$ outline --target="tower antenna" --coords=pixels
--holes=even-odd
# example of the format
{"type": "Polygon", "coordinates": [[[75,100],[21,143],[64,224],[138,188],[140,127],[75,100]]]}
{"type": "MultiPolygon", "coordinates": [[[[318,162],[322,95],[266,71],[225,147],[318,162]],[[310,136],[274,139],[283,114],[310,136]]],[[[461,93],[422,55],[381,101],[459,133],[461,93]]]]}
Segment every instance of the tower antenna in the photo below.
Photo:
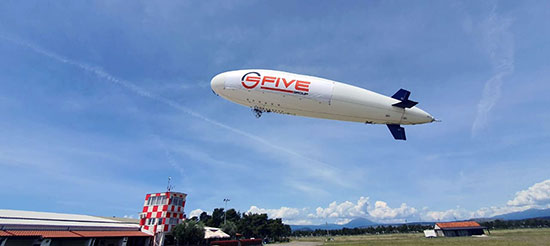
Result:
{"type": "Polygon", "coordinates": [[[168,177],[168,181],[167,190],[169,193],[172,189],[176,188],[172,185],[171,184],[171,177],[168,177]]]}

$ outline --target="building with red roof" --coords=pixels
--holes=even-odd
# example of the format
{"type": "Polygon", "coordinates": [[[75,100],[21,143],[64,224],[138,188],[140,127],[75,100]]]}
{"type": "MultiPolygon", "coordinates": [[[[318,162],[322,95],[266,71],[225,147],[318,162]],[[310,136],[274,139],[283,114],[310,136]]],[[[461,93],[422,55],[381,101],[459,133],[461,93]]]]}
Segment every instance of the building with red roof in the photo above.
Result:
{"type": "Polygon", "coordinates": [[[137,221],[121,221],[115,218],[108,218],[93,216],[73,214],[42,212],[0,209],[0,246],[35,245],[45,246],[56,245],[81,245],[85,246],[114,245],[133,245],[142,246],[149,245],[153,236],[149,231],[141,231],[141,228],[137,221]]]}
{"type": "MultiPolygon", "coordinates": [[[[143,208],[138,219],[110,218],[86,215],[42,212],[0,209],[0,246],[35,245],[45,246],[56,245],[76,245],[91,246],[112,245],[127,246],[164,245],[165,238],[175,226],[181,223],[186,218],[184,210],[187,194],[168,190],[167,192],[146,194],[143,208]]],[[[216,228],[211,228],[221,231],[216,228]]]]}
{"type": "Polygon", "coordinates": [[[436,223],[434,229],[438,237],[444,236],[449,237],[462,236],[483,235],[486,228],[482,226],[478,223],[474,221],[463,221],[459,222],[442,222],[436,223]]]}

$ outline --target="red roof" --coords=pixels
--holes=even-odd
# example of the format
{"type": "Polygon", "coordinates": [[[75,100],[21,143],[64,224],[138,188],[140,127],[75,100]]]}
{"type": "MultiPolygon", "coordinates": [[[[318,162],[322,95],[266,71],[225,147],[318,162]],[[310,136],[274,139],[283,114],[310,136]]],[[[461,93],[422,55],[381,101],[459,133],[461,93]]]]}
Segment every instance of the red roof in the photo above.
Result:
{"type": "Polygon", "coordinates": [[[8,233],[12,235],[5,235],[8,236],[36,236],[44,238],[70,238],[81,237],[81,236],[70,231],[39,231],[33,230],[35,231],[15,230],[6,230],[7,234],[8,233]]]}
{"type": "Polygon", "coordinates": [[[5,231],[0,230],[0,236],[11,236],[13,235],[5,231]]]}
{"type": "Polygon", "coordinates": [[[443,229],[446,228],[453,228],[472,227],[482,227],[477,222],[473,221],[464,221],[462,222],[444,222],[436,223],[436,225],[443,229]]]}
{"type": "Polygon", "coordinates": [[[72,231],[75,233],[82,236],[83,237],[127,237],[146,236],[152,236],[148,234],[140,231],[72,231]]]}

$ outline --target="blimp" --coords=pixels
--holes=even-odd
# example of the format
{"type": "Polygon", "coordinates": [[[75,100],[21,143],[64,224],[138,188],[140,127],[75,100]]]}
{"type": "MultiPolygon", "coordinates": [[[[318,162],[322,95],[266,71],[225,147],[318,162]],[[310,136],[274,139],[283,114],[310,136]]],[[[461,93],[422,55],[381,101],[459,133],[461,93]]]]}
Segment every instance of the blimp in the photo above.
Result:
{"type": "Polygon", "coordinates": [[[227,100],[251,108],[255,116],[259,118],[265,113],[271,112],[298,116],[373,124],[386,124],[395,140],[406,140],[405,129],[400,125],[412,125],[429,123],[436,121],[434,117],[416,106],[417,102],[409,99],[411,92],[401,88],[391,97],[352,85],[323,78],[280,71],[261,69],[245,69],[220,73],[214,76],[211,81],[211,87],[214,93],[227,100]]]}

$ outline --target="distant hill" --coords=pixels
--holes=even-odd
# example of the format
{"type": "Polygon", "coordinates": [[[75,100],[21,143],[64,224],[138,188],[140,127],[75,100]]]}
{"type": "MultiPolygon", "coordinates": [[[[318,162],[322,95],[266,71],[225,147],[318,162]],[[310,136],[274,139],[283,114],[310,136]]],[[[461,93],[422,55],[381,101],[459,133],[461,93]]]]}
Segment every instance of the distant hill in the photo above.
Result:
{"type": "Polygon", "coordinates": [[[358,228],[367,227],[377,225],[379,224],[364,218],[357,218],[343,225],[342,226],[346,228],[358,228]]]}
{"type": "MultiPolygon", "coordinates": [[[[300,230],[305,231],[313,231],[318,229],[325,230],[336,230],[344,228],[365,228],[365,227],[381,225],[381,224],[371,221],[365,218],[357,218],[347,223],[342,225],[334,224],[310,225],[290,225],[291,229],[294,231],[300,230]]],[[[528,210],[500,215],[489,218],[481,218],[471,219],[480,222],[490,221],[496,219],[505,220],[519,220],[533,218],[550,218],[550,209],[528,209],[528,210]]],[[[435,224],[435,222],[415,222],[406,224],[419,224],[423,225],[428,224],[435,224]]],[[[395,224],[386,224],[389,225],[399,225],[403,223],[397,223],[395,224]]]]}
{"type": "Polygon", "coordinates": [[[550,217],[550,209],[530,209],[523,211],[519,212],[515,212],[491,217],[491,219],[512,220],[518,220],[532,218],[546,217],[550,217]]]}
{"type": "Polygon", "coordinates": [[[336,230],[344,228],[356,228],[374,226],[379,224],[374,222],[373,222],[365,218],[357,218],[347,223],[342,225],[334,224],[308,225],[290,225],[291,229],[294,231],[299,230],[306,231],[310,230],[313,231],[318,229],[325,230],[336,230]]]}

